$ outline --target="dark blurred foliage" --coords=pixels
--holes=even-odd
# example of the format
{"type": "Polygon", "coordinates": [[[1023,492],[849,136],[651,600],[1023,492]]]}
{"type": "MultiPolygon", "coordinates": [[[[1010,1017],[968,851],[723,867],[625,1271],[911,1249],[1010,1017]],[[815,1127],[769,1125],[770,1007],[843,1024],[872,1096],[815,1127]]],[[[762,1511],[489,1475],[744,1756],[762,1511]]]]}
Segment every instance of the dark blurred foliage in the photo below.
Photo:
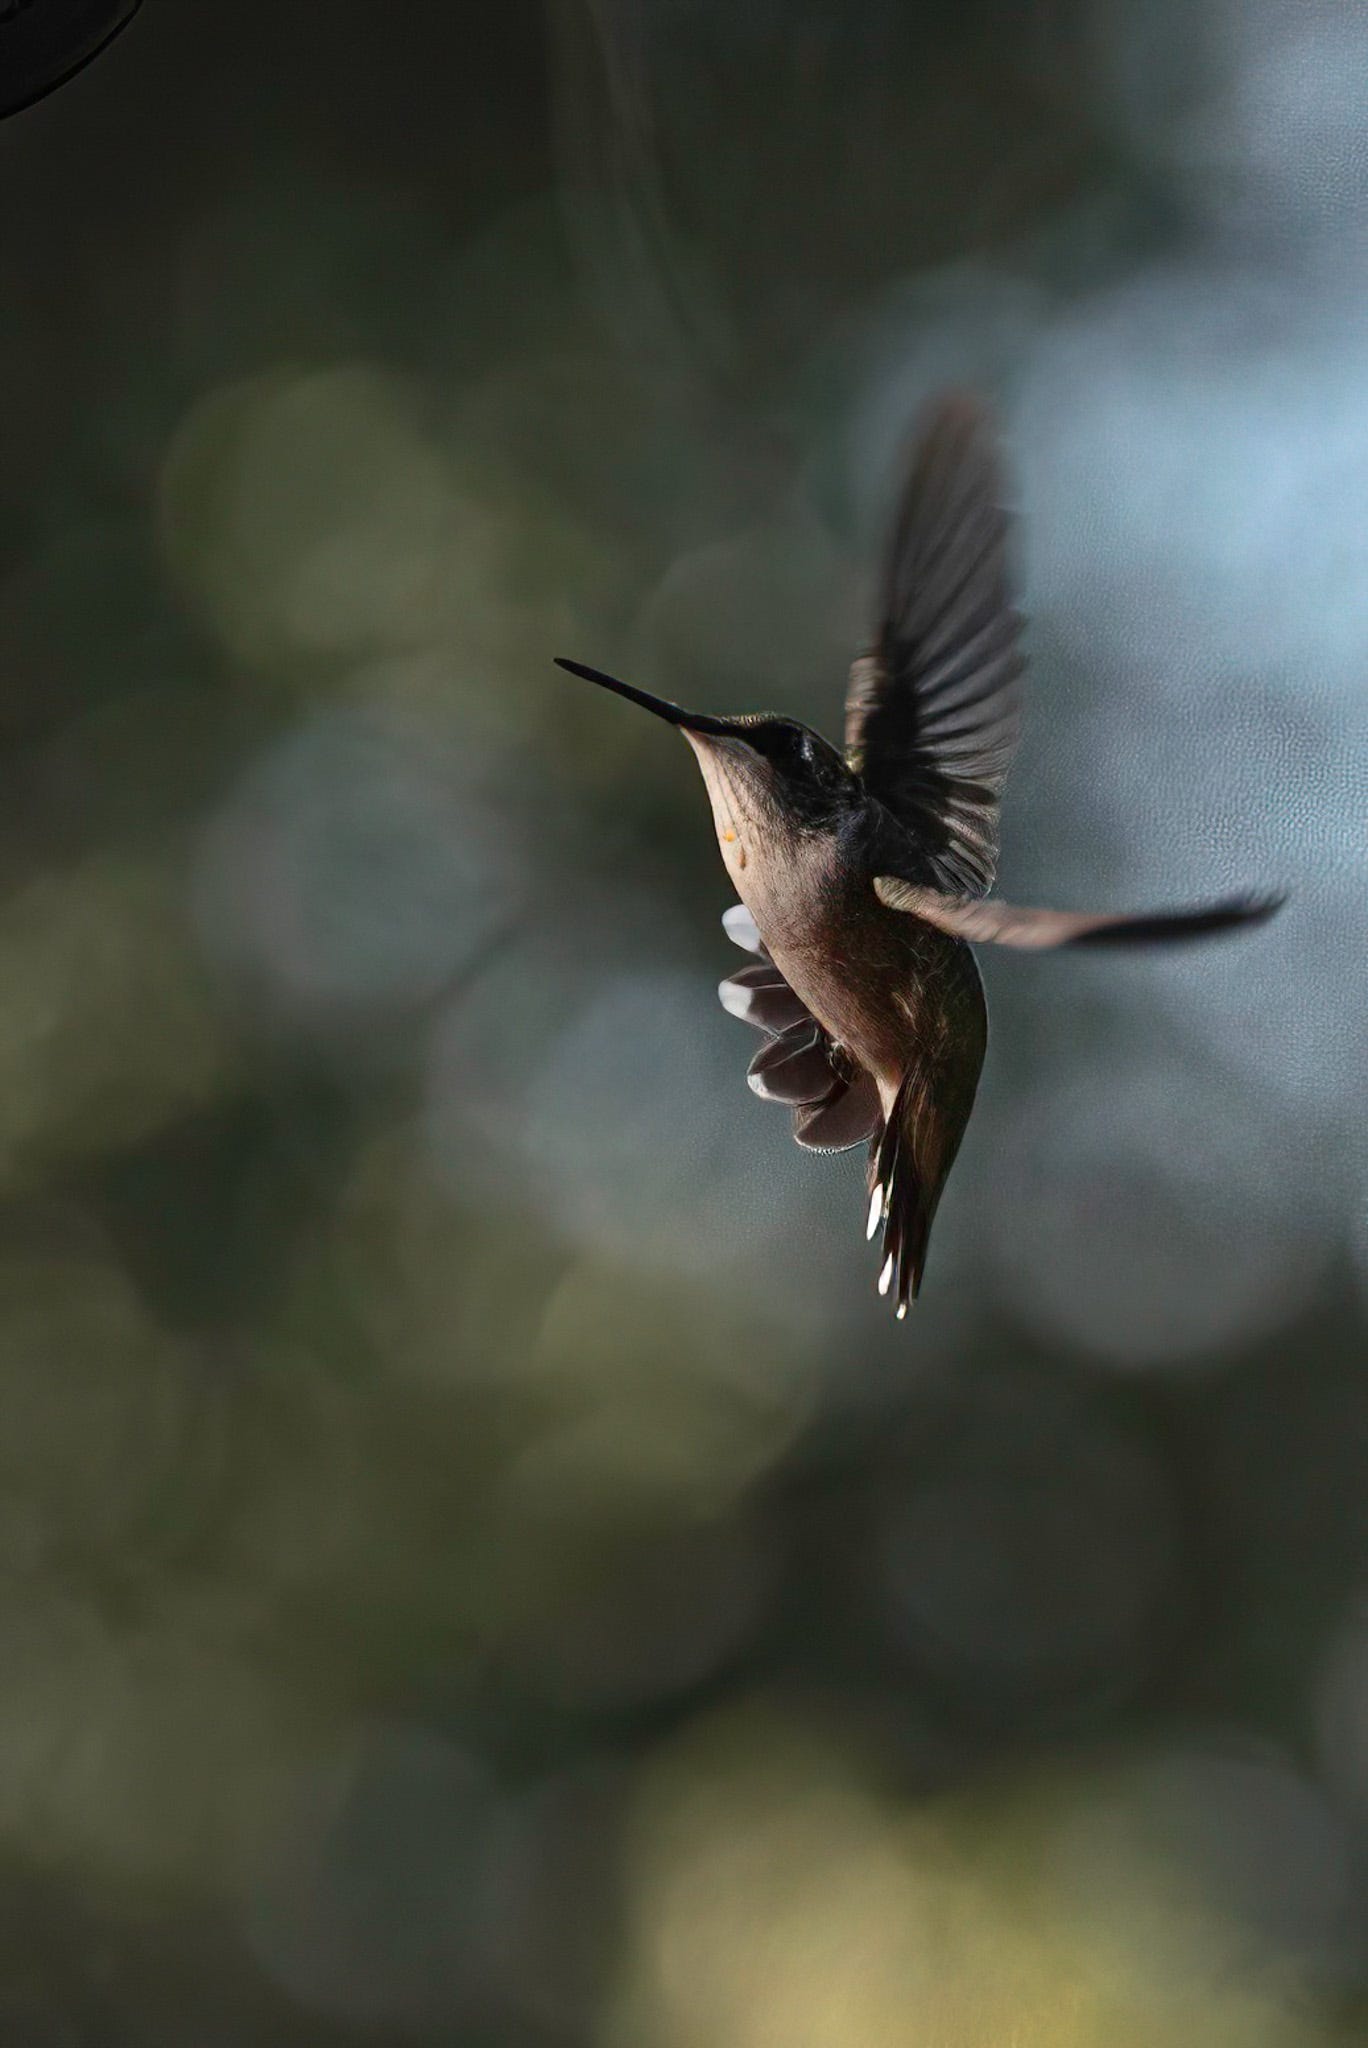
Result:
{"type": "Polygon", "coordinates": [[[575,0],[487,9],[150,2],[98,64],[0,135],[0,1923],[0,2035],[18,2044],[586,2043],[605,2048],[1047,2048],[1324,2048],[1368,2024],[1368,1382],[1364,1370],[1364,875],[1368,27],[1319,0],[1041,0],[1039,5],[575,0]],[[995,1032],[979,1107],[936,1228],[923,1301],[899,1328],[875,1300],[857,1162],[807,1159],[741,1078],[749,1047],[716,1002],[727,898],[693,765],[665,731],[550,667],[565,652],[724,710],[781,705],[833,730],[900,442],[922,398],[951,378],[996,398],[1021,503],[1032,717],[1005,814],[1005,894],[1091,907],[1287,883],[1292,907],[1261,935],[1172,958],[986,961],[995,1032]]]}

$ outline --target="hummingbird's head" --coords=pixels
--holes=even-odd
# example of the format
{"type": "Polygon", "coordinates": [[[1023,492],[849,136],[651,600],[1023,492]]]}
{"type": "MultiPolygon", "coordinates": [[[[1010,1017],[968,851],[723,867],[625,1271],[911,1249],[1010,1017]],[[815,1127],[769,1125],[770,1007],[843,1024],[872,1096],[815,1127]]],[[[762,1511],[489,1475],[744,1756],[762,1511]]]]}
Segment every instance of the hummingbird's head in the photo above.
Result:
{"type": "Polygon", "coordinates": [[[557,665],[614,691],[679,728],[695,753],[707,788],[724,862],[743,895],[751,898],[757,875],[749,870],[780,867],[811,842],[833,836],[860,801],[860,785],[838,752],[825,739],[797,720],[774,714],[752,714],[729,718],[691,712],[593,669],[564,659],[557,665]]]}

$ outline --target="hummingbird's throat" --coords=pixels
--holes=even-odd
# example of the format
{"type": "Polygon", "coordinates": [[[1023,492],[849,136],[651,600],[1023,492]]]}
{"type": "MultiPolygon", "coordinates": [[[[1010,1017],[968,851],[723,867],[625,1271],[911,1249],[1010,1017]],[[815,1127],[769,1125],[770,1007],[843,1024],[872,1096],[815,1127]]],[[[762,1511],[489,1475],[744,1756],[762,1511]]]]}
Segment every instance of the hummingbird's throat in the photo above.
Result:
{"type": "Polygon", "coordinates": [[[747,863],[746,849],[738,828],[724,749],[700,737],[696,737],[686,729],[685,734],[699,762],[713,814],[719,846],[728,870],[735,875],[745,868],[747,863]]]}
{"type": "Polygon", "coordinates": [[[710,787],[709,794],[713,809],[716,833],[725,864],[732,873],[738,873],[746,867],[747,859],[745,844],[734,821],[732,812],[727,800],[725,788],[714,789],[710,787]]]}

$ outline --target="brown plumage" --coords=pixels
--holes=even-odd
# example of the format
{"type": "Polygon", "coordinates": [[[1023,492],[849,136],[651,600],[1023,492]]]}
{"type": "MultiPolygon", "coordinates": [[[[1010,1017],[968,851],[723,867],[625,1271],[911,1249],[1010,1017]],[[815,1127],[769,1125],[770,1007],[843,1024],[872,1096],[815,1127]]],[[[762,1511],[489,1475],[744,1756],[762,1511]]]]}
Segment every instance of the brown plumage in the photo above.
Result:
{"type": "Polygon", "coordinates": [[[1034,949],[1079,944],[1162,942],[1205,935],[1268,918],[1282,899],[1246,896],[1191,910],[1128,917],[1017,909],[987,897],[997,870],[999,800],[1020,733],[1021,621],[1011,602],[1000,475],[987,416],[978,401],[953,393],[934,404],[915,443],[889,537],[872,646],[853,665],[846,702],[845,757],[800,722],[770,714],[725,718],[690,712],[572,661],[561,663],[678,725],[697,756],[710,798],[721,854],[743,902],[723,920],[731,936],[757,958],[721,983],[723,1005],[765,1035],[748,1073],[754,1092],[791,1107],[798,1143],[821,1151],[869,1143],[870,1236],[882,1232],[881,1292],[891,1292],[901,1316],[920,1288],[931,1224],[972,1108],[987,1040],[986,1005],[970,942],[1034,949]]]}

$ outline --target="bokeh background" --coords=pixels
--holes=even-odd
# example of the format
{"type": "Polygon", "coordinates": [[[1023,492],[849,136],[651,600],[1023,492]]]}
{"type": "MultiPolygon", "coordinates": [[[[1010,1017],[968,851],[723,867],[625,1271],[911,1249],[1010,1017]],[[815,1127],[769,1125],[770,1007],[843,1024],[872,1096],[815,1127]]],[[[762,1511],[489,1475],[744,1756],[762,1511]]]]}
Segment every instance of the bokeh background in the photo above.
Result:
{"type": "Polygon", "coordinates": [[[1368,2039],[1368,1043],[1363,1026],[1368,777],[1368,16],[1339,0],[556,0],[481,7],[153,0],[94,69],[0,131],[0,2025],[15,2048],[408,2042],[542,2048],[1323,2048],[1368,2039]],[[563,651],[716,709],[786,708],[832,730],[908,420],[950,378],[995,396],[1015,478],[1032,657],[1029,728],[1005,807],[1003,893],[1073,906],[1140,906],[1250,884],[1294,891],[1273,927],[1179,956],[984,960],[995,1034],[979,1105],[936,1226],[923,1301],[900,1328],[875,1300],[858,1161],[807,1158],[743,1082],[749,1035],[717,1007],[727,892],[691,759],[664,729],[550,667],[563,651]]]}

